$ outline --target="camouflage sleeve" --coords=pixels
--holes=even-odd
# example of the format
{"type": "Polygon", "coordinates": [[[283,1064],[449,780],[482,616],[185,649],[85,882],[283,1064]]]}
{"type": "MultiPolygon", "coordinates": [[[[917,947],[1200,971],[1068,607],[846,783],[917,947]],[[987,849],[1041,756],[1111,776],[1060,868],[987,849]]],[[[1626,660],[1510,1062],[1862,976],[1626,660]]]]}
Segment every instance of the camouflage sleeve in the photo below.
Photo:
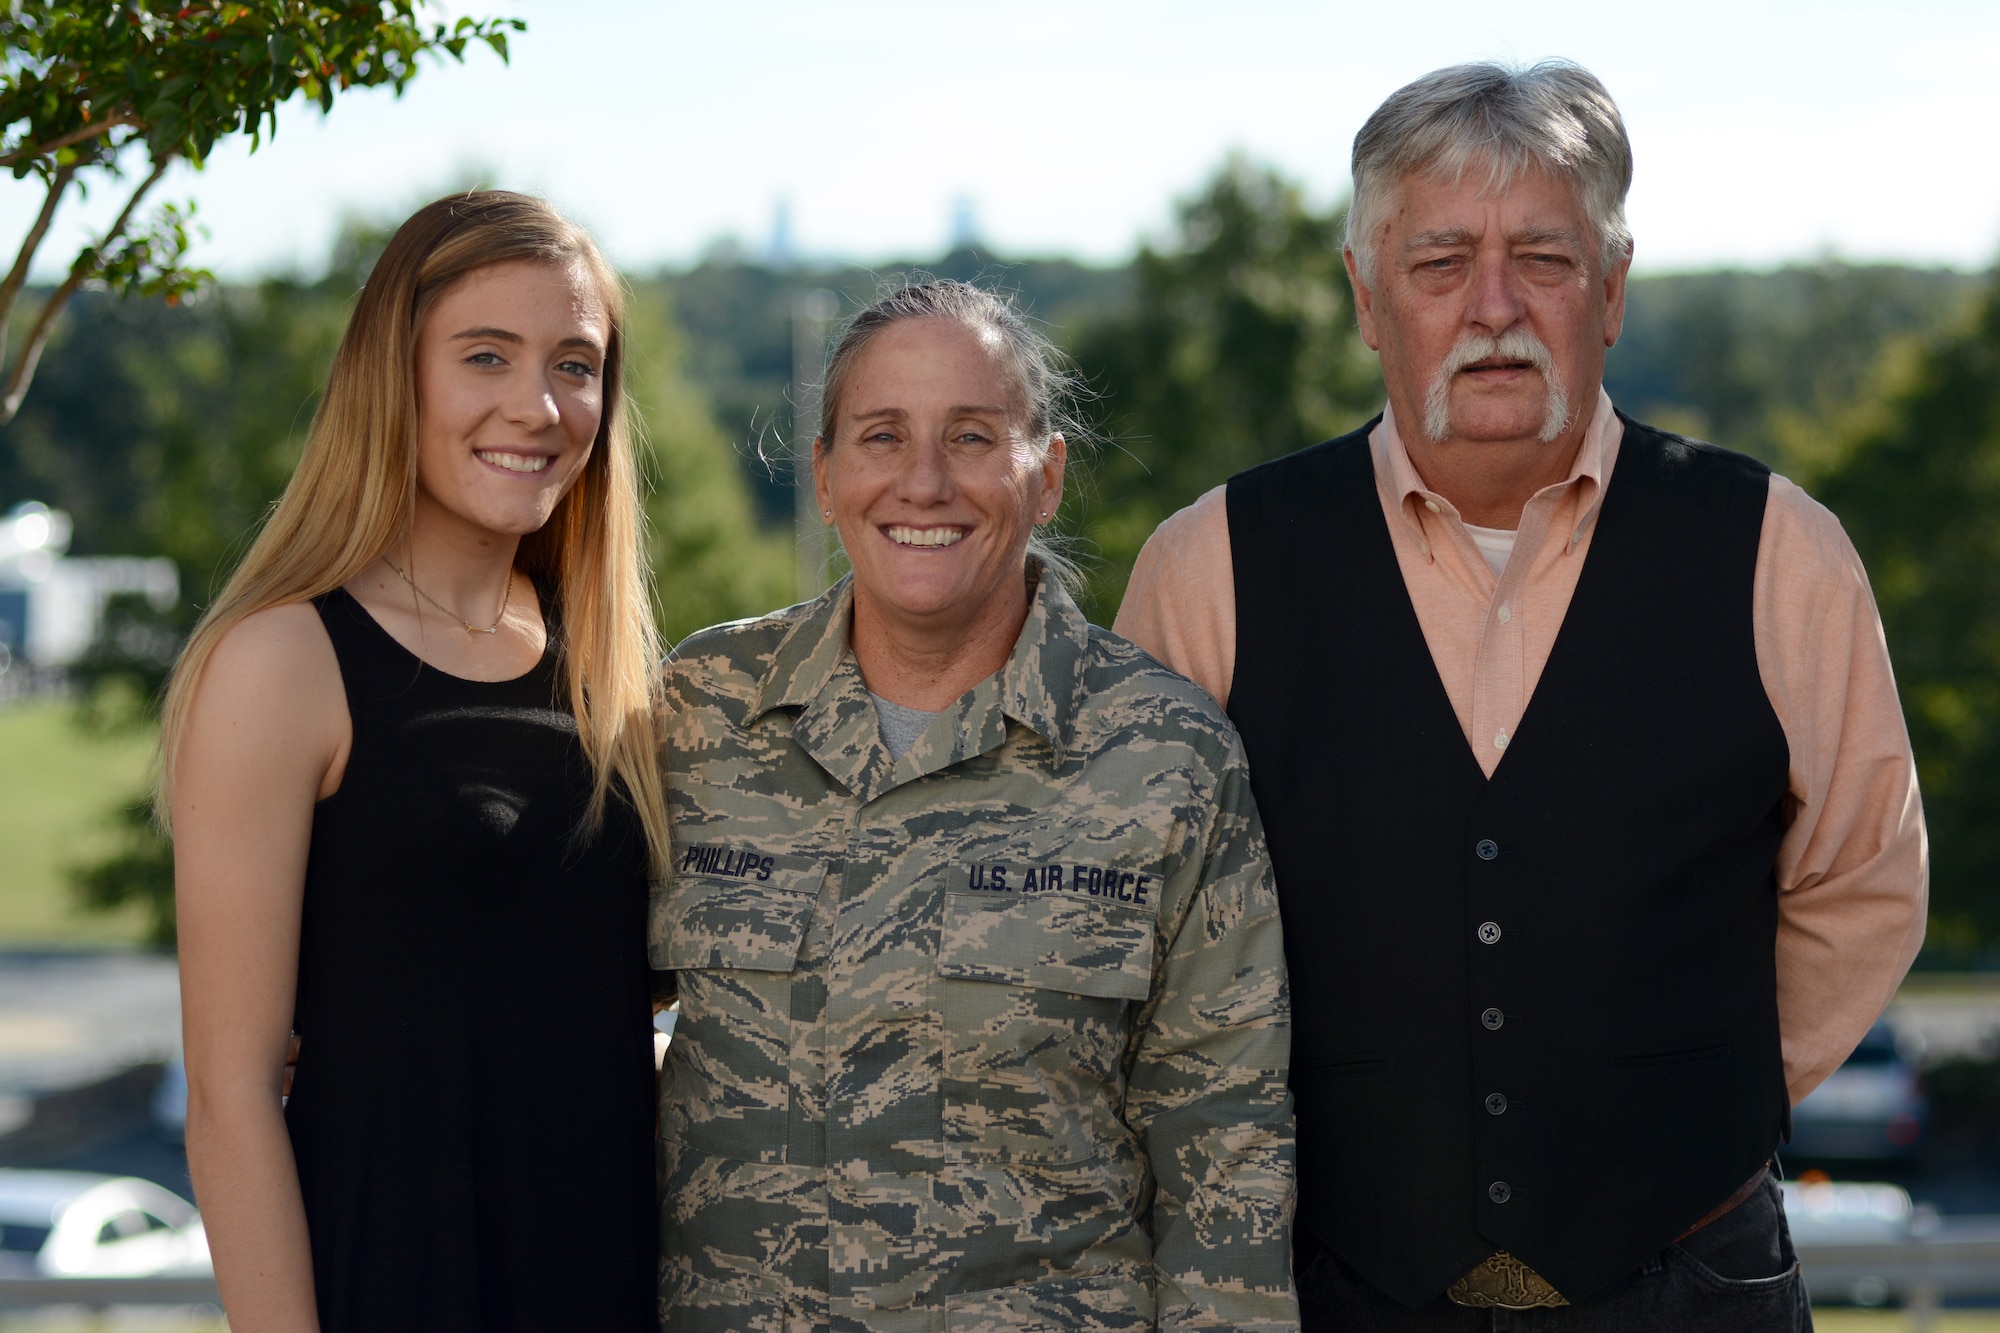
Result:
{"type": "Polygon", "coordinates": [[[1157,985],[1132,1039],[1126,1120],[1146,1146],[1157,1187],[1151,1215],[1160,1329],[1290,1330],[1299,1325],[1289,1266],[1295,1193],[1293,1108],[1288,1087],[1289,996],[1274,880],[1239,746],[1231,738],[1232,753],[1208,816],[1204,856],[1190,856],[1183,874],[1199,880],[1168,900],[1189,904],[1177,927],[1171,927],[1157,985]]]}

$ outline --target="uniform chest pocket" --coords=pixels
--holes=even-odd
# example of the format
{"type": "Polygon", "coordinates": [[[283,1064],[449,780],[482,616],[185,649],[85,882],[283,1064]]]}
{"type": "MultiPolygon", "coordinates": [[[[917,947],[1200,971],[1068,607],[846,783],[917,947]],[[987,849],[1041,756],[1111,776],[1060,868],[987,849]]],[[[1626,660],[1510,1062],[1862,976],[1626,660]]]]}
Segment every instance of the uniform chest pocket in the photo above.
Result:
{"type": "Polygon", "coordinates": [[[810,925],[825,868],[816,859],[776,854],[719,840],[712,843],[676,842],[668,878],[654,890],[650,946],[653,967],[676,972],[681,1010],[660,1082],[660,1133],[669,1146],[669,1163],[682,1147],[737,1161],[782,1161],[787,1147],[792,1081],[790,1008],[797,962],[810,925]]]}
{"type": "Polygon", "coordinates": [[[1154,908],[1101,897],[948,891],[940,929],[937,975],[945,1044],[942,1090],[943,1138],[948,1160],[1071,1165],[1134,1150],[1121,1118],[1122,1062],[1136,1006],[1151,993],[1155,935],[1154,908]]]}
{"type": "Polygon", "coordinates": [[[1126,906],[1114,898],[965,891],[947,893],[939,946],[939,976],[1067,992],[1083,996],[1142,1001],[1151,989],[1155,915],[1150,905],[1126,906]]]}
{"type": "Polygon", "coordinates": [[[761,851],[753,847],[715,843],[676,845],[673,869],[654,893],[650,925],[651,964],[658,969],[736,969],[786,973],[794,968],[825,870],[812,858],[761,851]]]}

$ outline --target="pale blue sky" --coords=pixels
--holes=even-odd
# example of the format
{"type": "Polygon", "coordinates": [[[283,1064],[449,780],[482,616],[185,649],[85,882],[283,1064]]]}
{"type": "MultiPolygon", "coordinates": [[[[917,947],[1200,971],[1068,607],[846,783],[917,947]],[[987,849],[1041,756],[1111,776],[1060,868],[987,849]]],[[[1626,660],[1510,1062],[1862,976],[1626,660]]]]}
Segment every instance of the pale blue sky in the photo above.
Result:
{"type": "MultiPolygon", "coordinates": [[[[196,258],[229,277],[318,264],[343,210],[399,215],[475,167],[486,182],[545,193],[596,231],[615,261],[635,270],[688,261],[725,234],[759,250],[784,199],[800,250],[868,260],[941,251],[955,199],[971,200],[983,238],[995,252],[1123,260],[1141,237],[1167,235],[1175,199],[1195,190],[1232,147],[1281,168],[1323,203],[1345,192],[1350,139],[1368,112],[1396,87],[1431,68],[1468,59],[1567,56],[1597,71],[1623,106],[1638,164],[1629,209],[1641,270],[1776,263],[1825,255],[1984,267],[2000,256],[2000,4],[1994,0],[1585,2],[1372,4],[1249,0],[1013,0],[973,4],[882,0],[690,3],[685,0],[453,0],[454,12],[511,13],[529,21],[508,69],[483,49],[423,75],[400,102],[375,91],[341,99],[328,119],[288,106],[276,140],[251,157],[234,147],[162,184],[163,198],[194,196],[211,235],[196,258]]],[[[17,238],[36,204],[31,185],[0,185],[0,235],[17,238]]],[[[69,237],[111,206],[101,198],[63,218],[69,237]]]]}

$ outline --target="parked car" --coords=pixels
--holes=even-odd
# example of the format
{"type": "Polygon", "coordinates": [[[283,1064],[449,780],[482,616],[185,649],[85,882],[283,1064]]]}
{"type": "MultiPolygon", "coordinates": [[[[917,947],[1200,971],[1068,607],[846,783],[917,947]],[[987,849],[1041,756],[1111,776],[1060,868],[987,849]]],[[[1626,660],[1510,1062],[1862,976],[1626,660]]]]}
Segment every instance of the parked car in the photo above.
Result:
{"type": "Polygon", "coordinates": [[[1895,1033],[1886,1023],[1876,1023],[1846,1062],[1793,1109],[1793,1139],[1784,1154],[1788,1159],[1907,1159],[1917,1152],[1928,1117],[1927,1102],[1912,1051],[1900,1049],[1895,1033]]]}
{"type": "Polygon", "coordinates": [[[1851,1244],[1856,1245],[1898,1241],[1911,1235],[1918,1215],[1909,1193],[1899,1185],[1877,1182],[1838,1182],[1822,1178],[1780,1182],[1788,1227],[1796,1246],[1851,1244]]]}
{"type": "Polygon", "coordinates": [[[1786,1218],[1791,1238],[1804,1260],[1805,1273],[1813,1304],[1844,1301],[1860,1307],[1881,1307],[1896,1293],[1894,1250],[1884,1248],[1935,1231],[1939,1222],[1934,1207],[1914,1204],[1908,1191],[1892,1183],[1833,1181],[1819,1171],[1807,1171],[1798,1181],[1781,1181],[1786,1218]]]}
{"type": "Polygon", "coordinates": [[[83,1172],[0,1169],[0,1276],[115,1277],[204,1275],[213,1271],[205,1231],[194,1206],[165,1188],[141,1179],[83,1172]]]}

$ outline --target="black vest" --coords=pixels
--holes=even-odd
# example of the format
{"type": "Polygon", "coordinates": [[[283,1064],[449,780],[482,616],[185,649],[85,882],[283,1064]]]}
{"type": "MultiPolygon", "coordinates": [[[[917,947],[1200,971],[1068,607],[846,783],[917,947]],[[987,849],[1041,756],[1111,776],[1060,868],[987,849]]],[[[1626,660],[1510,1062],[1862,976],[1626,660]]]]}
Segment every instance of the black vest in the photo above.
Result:
{"type": "Polygon", "coordinates": [[[1789,1129],[1775,997],[1776,858],[1789,747],[1761,683],[1753,638],[1752,591],[1769,471],[1754,461],[1629,422],[1574,597],[1533,697],[1491,781],[1480,770],[1440,680],[1403,581],[1377,494],[1365,428],[1233,477],[1226,493],[1239,629],[1229,712],[1242,733],[1277,875],[1291,978],[1301,1226],[1390,1296],[1417,1308],[1498,1248],[1513,1252],[1577,1301],[1636,1269],[1750,1177],[1789,1129]]]}

